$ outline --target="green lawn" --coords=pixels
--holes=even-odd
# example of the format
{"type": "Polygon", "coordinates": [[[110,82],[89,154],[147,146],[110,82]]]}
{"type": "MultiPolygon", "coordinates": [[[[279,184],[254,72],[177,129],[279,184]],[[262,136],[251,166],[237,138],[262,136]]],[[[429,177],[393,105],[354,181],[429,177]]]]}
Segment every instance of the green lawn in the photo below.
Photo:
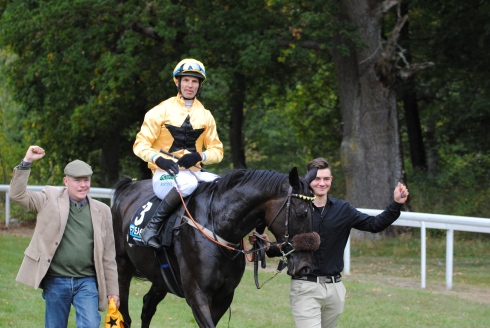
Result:
{"type": "MultiPolygon", "coordinates": [[[[444,256],[444,240],[436,240],[429,243],[427,289],[420,289],[420,261],[418,257],[417,242],[410,237],[394,240],[371,242],[353,242],[352,251],[351,275],[344,276],[347,293],[345,311],[338,324],[339,328],[359,327],[490,327],[490,260],[488,256],[490,241],[456,241],[454,274],[452,291],[445,291],[444,256]]],[[[276,327],[293,328],[294,324],[289,307],[289,277],[283,272],[258,291],[255,287],[252,270],[246,270],[245,276],[237,290],[230,310],[222,319],[217,327],[276,327]]],[[[2,233],[0,237],[2,265],[0,269],[0,327],[42,327],[44,322],[44,303],[41,292],[15,282],[15,276],[30,238],[2,233]]],[[[152,323],[152,327],[197,327],[189,308],[183,299],[170,295],[160,304],[152,323]]],[[[143,296],[149,288],[149,283],[135,280],[131,288],[130,308],[134,327],[141,327],[139,318],[143,296]]],[[[261,270],[259,280],[262,282],[271,276],[274,272],[261,270]]],[[[69,327],[75,327],[73,312],[69,327]]],[[[269,261],[269,268],[275,268],[275,261],[269,261]]]]}

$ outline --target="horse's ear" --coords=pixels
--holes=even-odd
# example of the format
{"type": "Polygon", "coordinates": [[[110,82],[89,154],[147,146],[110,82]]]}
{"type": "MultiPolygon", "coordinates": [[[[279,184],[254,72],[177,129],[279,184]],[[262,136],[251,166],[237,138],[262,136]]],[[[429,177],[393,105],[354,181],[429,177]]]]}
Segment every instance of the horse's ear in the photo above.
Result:
{"type": "Polygon", "coordinates": [[[290,170],[289,175],[289,182],[293,189],[294,190],[300,190],[300,181],[298,171],[296,167],[294,167],[290,170]]]}

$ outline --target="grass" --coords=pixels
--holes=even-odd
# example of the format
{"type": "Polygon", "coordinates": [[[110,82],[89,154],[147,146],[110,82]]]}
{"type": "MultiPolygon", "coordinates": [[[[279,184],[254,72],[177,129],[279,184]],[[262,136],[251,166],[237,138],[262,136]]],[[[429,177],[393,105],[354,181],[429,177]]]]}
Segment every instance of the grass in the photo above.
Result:
{"type": "MultiPolygon", "coordinates": [[[[420,289],[420,272],[419,244],[415,235],[377,241],[352,241],[352,252],[351,275],[343,277],[347,292],[345,310],[338,323],[338,328],[362,327],[488,327],[490,315],[490,260],[488,256],[490,241],[484,238],[469,241],[456,235],[455,248],[453,290],[446,292],[444,271],[445,239],[428,240],[428,260],[427,289],[420,289]]],[[[231,308],[219,322],[218,327],[276,327],[293,328],[294,324],[289,307],[289,277],[282,272],[258,291],[255,287],[252,270],[247,269],[241,284],[237,289],[231,308]]],[[[2,264],[0,268],[0,327],[24,327],[29,326],[42,327],[44,320],[44,303],[41,292],[15,282],[15,276],[22,260],[24,250],[28,245],[29,237],[2,233],[0,237],[0,247],[2,251],[2,264]]],[[[160,305],[152,321],[152,327],[197,327],[191,312],[184,299],[169,295],[160,305]]],[[[131,288],[130,307],[134,327],[141,327],[140,314],[143,296],[149,288],[150,282],[134,280],[131,288]]],[[[273,272],[261,270],[259,278],[261,283],[271,276],[273,272]]],[[[74,312],[72,310],[69,327],[75,327],[74,312]]],[[[275,269],[275,261],[270,260],[267,267],[275,269]]]]}
{"type": "MultiPolygon", "coordinates": [[[[415,277],[420,278],[420,235],[417,228],[413,233],[402,235],[396,238],[377,241],[353,241],[351,247],[352,251],[351,268],[352,274],[372,274],[399,277],[415,277]]],[[[470,234],[465,232],[455,231],[454,241],[453,284],[470,284],[475,286],[490,287],[490,275],[488,274],[490,266],[490,259],[488,255],[490,240],[488,234],[470,234]]],[[[427,268],[426,272],[427,286],[445,284],[445,271],[446,243],[445,238],[435,237],[427,237],[426,244],[427,268]]]]}

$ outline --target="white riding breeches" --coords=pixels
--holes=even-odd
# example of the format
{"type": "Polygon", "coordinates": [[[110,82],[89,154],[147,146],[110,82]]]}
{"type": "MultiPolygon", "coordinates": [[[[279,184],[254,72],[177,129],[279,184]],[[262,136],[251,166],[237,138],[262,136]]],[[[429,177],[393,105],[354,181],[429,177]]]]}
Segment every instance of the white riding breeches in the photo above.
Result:
{"type": "Polygon", "coordinates": [[[180,170],[178,174],[175,177],[170,175],[165,171],[160,170],[156,170],[153,176],[152,181],[153,189],[156,196],[162,199],[166,196],[171,189],[179,187],[183,198],[192,194],[198,185],[198,181],[212,181],[219,177],[218,175],[208,172],[196,171],[180,170]]]}

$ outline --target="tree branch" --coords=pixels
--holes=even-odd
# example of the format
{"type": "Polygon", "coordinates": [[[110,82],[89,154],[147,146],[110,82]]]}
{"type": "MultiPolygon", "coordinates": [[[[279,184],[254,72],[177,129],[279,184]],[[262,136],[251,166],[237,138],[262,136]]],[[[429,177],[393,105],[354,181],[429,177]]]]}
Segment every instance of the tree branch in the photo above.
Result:
{"type": "Polygon", "coordinates": [[[406,15],[402,17],[398,17],[398,19],[387,40],[386,44],[384,48],[384,52],[383,56],[384,56],[389,59],[392,58],[393,55],[397,46],[397,42],[399,38],[401,29],[405,24],[408,19],[408,15],[406,15]]]}
{"type": "Polygon", "coordinates": [[[160,42],[164,40],[162,38],[156,33],[152,27],[145,27],[142,23],[138,22],[129,25],[128,28],[136,32],[149,37],[155,40],[160,42]]]}
{"type": "Polygon", "coordinates": [[[400,34],[401,29],[405,24],[408,19],[408,15],[401,17],[398,14],[398,19],[389,36],[385,44],[383,51],[380,56],[378,61],[375,65],[375,69],[379,79],[381,83],[387,86],[395,84],[396,78],[396,74],[394,56],[400,34]]]}
{"type": "Polygon", "coordinates": [[[397,68],[396,73],[397,77],[402,78],[400,79],[405,80],[413,76],[419,72],[432,67],[436,65],[432,62],[424,62],[426,63],[416,64],[412,64],[405,67],[395,67],[397,68]]]}
{"type": "Polygon", "coordinates": [[[383,14],[389,11],[392,7],[401,3],[401,0],[384,0],[379,6],[379,11],[383,14]]]}

